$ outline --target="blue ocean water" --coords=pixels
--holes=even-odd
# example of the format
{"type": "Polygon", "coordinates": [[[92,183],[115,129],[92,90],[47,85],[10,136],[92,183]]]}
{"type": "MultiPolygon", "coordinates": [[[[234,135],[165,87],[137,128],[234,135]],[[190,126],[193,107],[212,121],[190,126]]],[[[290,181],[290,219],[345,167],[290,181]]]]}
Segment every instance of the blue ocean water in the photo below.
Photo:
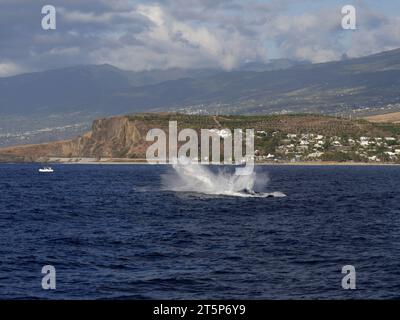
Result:
{"type": "Polygon", "coordinates": [[[323,166],[265,166],[256,169],[268,174],[270,180],[263,191],[268,192],[279,191],[287,194],[286,198],[244,198],[169,191],[162,188],[162,175],[173,169],[165,166],[127,165],[54,165],[55,174],[38,174],[38,165],[0,165],[0,299],[223,299],[400,298],[400,167],[388,166],[323,166]],[[344,265],[354,265],[357,272],[357,290],[343,290],[341,286],[342,275],[341,270],[344,265]],[[57,290],[43,290],[41,268],[45,265],[54,265],[57,272],[57,290]]]}

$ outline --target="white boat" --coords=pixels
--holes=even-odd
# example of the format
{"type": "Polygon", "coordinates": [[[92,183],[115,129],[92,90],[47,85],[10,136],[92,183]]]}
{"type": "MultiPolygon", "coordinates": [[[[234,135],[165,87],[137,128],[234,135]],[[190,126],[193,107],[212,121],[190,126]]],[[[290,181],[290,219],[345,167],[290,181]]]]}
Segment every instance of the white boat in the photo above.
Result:
{"type": "Polygon", "coordinates": [[[40,171],[38,172],[43,173],[52,173],[55,171],[50,167],[45,167],[38,170],[40,171]]]}

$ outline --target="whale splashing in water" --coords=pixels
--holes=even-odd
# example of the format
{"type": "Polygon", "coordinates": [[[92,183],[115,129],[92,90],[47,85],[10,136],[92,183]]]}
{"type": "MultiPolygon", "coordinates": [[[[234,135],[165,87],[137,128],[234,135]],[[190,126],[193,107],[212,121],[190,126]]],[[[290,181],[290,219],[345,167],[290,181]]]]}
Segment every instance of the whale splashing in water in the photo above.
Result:
{"type": "Polygon", "coordinates": [[[185,165],[173,165],[174,172],[163,177],[165,189],[180,192],[187,192],[200,193],[212,195],[219,195],[243,197],[256,197],[260,198],[275,197],[286,197],[282,192],[262,193],[255,191],[267,183],[269,178],[265,175],[257,175],[255,171],[249,175],[237,175],[233,172],[229,172],[225,170],[212,171],[208,166],[204,166],[196,163],[185,165]]]}

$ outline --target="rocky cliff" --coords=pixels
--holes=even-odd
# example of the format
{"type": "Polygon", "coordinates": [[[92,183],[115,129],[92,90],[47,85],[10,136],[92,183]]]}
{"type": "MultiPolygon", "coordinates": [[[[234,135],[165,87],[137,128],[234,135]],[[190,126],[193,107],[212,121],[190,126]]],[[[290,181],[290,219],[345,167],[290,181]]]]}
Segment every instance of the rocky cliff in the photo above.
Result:
{"type": "Polygon", "coordinates": [[[132,120],[125,116],[94,120],[92,130],[84,135],[76,138],[77,139],[34,145],[29,145],[0,149],[0,161],[21,161],[25,162],[38,161],[46,161],[47,158],[55,157],[66,158],[80,158],[84,157],[93,158],[103,157],[116,158],[121,158],[144,157],[147,146],[145,139],[147,131],[147,127],[144,122],[132,120]]]}

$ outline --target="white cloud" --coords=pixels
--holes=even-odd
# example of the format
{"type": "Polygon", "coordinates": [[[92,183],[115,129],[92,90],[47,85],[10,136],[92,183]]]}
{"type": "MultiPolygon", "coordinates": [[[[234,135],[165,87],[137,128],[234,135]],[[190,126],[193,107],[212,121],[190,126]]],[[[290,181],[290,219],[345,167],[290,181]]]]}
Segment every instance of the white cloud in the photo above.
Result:
{"type": "Polygon", "coordinates": [[[221,28],[216,29],[206,25],[200,25],[194,26],[187,22],[180,21],[168,14],[163,7],[156,5],[139,5],[135,11],[150,21],[149,27],[134,36],[140,44],[130,45],[121,45],[109,50],[102,48],[93,51],[91,55],[99,63],[107,62],[122,67],[134,70],[153,68],[218,66],[228,70],[238,65],[243,60],[258,60],[266,58],[266,52],[262,42],[247,37],[234,30],[229,31],[221,28]]]}
{"type": "Polygon", "coordinates": [[[92,12],[69,11],[62,8],[58,8],[58,12],[63,15],[63,17],[66,21],[76,23],[107,23],[111,21],[114,15],[113,13],[96,14],[92,12]]]}
{"type": "Polygon", "coordinates": [[[23,72],[24,70],[22,67],[12,62],[0,62],[0,77],[12,76],[23,72]]]}

